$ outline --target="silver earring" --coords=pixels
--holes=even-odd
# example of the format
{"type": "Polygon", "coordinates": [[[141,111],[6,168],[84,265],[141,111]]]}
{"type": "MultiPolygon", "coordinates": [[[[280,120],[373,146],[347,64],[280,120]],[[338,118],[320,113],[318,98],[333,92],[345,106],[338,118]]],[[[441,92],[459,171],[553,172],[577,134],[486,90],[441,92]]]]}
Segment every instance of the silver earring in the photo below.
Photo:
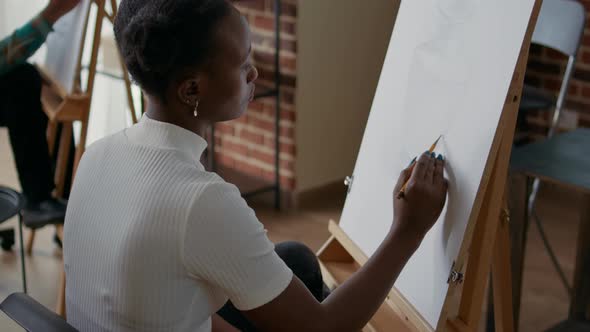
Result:
{"type": "Polygon", "coordinates": [[[195,118],[198,116],[198,111],[199,101],[197,100],[195,104],[195,106],[193,114],[195,118]]]}

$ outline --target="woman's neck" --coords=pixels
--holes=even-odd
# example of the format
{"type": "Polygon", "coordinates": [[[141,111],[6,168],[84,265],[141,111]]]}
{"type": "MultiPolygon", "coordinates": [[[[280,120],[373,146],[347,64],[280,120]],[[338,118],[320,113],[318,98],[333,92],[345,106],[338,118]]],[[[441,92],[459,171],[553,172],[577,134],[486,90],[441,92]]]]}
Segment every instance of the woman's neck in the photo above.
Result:
{"type": "Polygon", "coordinates": [[[146,114],[149,118],[158,121],[173,124],[188,130],[202,137],[203,137],[206,131],[209,127],[209,123],[206,122],[194,117],[192,113],[185,110],[179,110],[179,108],[185,108],[181,106],[176,108],[174,105],[167,105],[158,101],[153,98],[149,98],[146,114]]]}

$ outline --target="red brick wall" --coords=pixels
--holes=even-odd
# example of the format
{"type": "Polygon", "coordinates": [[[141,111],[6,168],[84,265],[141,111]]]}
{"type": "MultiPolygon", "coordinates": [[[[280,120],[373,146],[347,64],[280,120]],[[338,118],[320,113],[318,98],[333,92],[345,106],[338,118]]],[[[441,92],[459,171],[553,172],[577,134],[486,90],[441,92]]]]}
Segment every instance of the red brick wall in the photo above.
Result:
{"type": "MultiPolygon", "coordinates": [[[[578,114],[578,126],[585,127],[590,127],[590,20],[588,20],[584,34],[582,44],[578,55],[576,68],[571,82],[566,101],[566,108],[578,114]]],[[[533,45],[531,49],[526,78],[525,79],[527,83],[542,88],[547,91],[557,95],[566,65],[568,59],[557,52],[546,48],[533,45]]],[[[541,133],[548,122],[548,114],[544,113],[537,116],[529,117],[529,121],[537,132],[541,133]]],[[[580,2],[584,5],[590,15],[590,0],[581,0],[580,2]]]]}
{"type": "MultiPolygon", "coordinates": [[[[216,159],[218,164],[235,169],[244,173],[272,181],[274,177],[274,125],[275,97],[268,97],[252,102],[246,114],[239,119],[216,125],[216,159]]],[[[280,163],[281,183],[283,190],[290,191],[295,190],[295,122],[296,118],[295,105],[296,69],[296,34],[297,0],[282,0],[281,32],[281,56],[280,60],[282,76],[281,81],[280,152],[280,163]]],[[[259,72],[259,78],[257,82],[257,91],[273,87],[274,67],[274,0],[242,0],[234,3],[248,19],[252,33],[253,47],[253,60],[259,72]]]]}

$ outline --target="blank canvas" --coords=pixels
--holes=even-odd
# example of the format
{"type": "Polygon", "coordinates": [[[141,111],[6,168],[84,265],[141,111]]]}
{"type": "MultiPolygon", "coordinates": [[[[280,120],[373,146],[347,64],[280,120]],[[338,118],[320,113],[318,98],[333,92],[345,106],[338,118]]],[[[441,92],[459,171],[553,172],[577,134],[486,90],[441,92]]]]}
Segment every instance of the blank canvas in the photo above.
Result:
{"type": "Polygon", "coordinates": [[[80,54],[80,47],[85,32],[86,14],[89,10],[90,0],[82,0],[73,10],[59,19],[53,26],[53,32],[49,34],[46,43],[47,50],[44,67],[62,86],[69,93],[73,92],[78,61],[80,54]]]}
{"type": "Polygon", "coordinates": [[[393,218],[393,188],[402,169],[406,167],[412,158],[427,150],[440,133],[444,135],[436,151],[444,154],[448,162],[446,174],[451,183],[446,206],[441,217],[403,270],[395,286],[432,327],[436,327],[448,288],[447,281],[452,264],[458,253],[499,121],[535,1],[531,0],[413,0],[402,1],[354,171],[354,180],[343,211],[340,225],[355,243],[370,257],[390,230],[393,218]]]}

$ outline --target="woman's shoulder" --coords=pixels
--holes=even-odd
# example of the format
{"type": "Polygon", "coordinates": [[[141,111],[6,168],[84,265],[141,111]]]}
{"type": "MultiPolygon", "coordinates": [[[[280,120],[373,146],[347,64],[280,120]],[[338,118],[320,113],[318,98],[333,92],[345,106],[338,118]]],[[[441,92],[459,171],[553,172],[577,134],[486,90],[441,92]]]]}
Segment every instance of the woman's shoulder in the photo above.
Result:
{"type": "Polygon", "coordinates": [[[204,196],[202,195],[211,196],[211,195],[236,196],[234,195],[240,196],[239,189],[235,185],[224,180],[221,176],[214,172],[203,171],[199,171],[197,176],[191,181],[189,185],[196,189],[198,196],[204,196]]]}
{"type": "Polygon", "coordinates": [[[218,213],[230,213],[230,210],[250,211],[250,208],[236,185],[226,181],[220,176],[213,172],[203,172],[191,182],[186,184],[190,187],[186,190],[191,193],[190,207],[189,210],[193,210],[201,213],[205,210],[218,213]]]}
{"type": "Polygon", "coordinates": [[[257,230],[261,226],[254,212],[249,206],[242,196],[238,188],[233,184],[226,181],[215,173],[209,172],[207,181],[201,180],[195,184],[192,199],[187,217],[191,224],[198,225],[196,229],[201,230],[203,225],[207,225],[209,227],[225,229],[229,227],[238,227],[234,224],[239,223],[244,230],[257,230]]]}
{"type": "Polygon", "coordinates": [[[89,144],[85,149],[80,161],[81,165],[88,163],[95,164],[105,159],[109,152],[117,149],[121,149],[121,138],[122,132],[116,132],[118,133],[111,134],[97,140],[89,144]]]}
{"type": "Polygon", "coordinates": [[[117,146],[121,146],[121,141],[124,137],[124,131],[120,131],[105,136],[91,143],[87,146],[85,150],[85,154],[89,152],[91,153],[97,151],[105,150],[117,146]]]}

